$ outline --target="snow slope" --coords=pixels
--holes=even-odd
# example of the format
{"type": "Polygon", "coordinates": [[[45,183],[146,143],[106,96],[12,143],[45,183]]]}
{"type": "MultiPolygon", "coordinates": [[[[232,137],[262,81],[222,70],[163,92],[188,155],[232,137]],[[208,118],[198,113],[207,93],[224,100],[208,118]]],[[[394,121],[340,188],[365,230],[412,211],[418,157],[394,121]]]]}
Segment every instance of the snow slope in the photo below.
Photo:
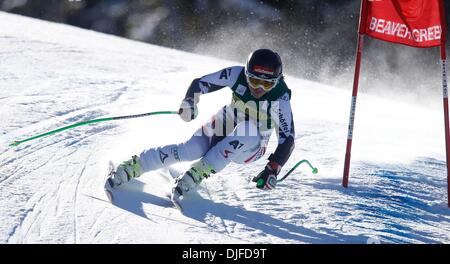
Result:
{"type": "MultiPolygon", "coordinates": [[[[107,160],[121,161],[149,147],[183,141],[224,104],[229,102],[231,93],[227,89],[201,97],[199,118],[186,124],[176,116],[157,116],[92,125],[71,130],[12,148],[7,146],[12,141],[76,122],[100,117],[133,114],[162,110],[176,110],[190,82],[194,78],[236,63],[131,41],[62,25],[0,13],[0,165],[0,243],[364,243],[368,242],[395,243],[450,243],[450,210],[446,205],[446,181],[442,111],[363,94],[359,95],[354,136],[350,188],[345,190],[340,184],[343,167],[350,100],[350,91],[287,76],[287,82],[293,92],[293,108],[297,134],[295,151],[283,171],[285,172],[299,160],[307,158],[319,169],[319,174],[313,175],[307,167],[302,167],[270,193],[257,190],[249,180],[261,170],[266,161],[261,160],[250,166],[231,165],[203,183],[198,197],[193,198],[184,215],[170,207],[164,196],[170,191],[170,180],[164,171],[149,172],[116,192],[117,202],[113,205],[106,202],[102,191],[103,175],[107,160]]],[[[274,150],[276,138],[272,137],[269,153],[274,150]]],[[[184,170],[190,164],[180,164],[177,169],[184,170]]]]}

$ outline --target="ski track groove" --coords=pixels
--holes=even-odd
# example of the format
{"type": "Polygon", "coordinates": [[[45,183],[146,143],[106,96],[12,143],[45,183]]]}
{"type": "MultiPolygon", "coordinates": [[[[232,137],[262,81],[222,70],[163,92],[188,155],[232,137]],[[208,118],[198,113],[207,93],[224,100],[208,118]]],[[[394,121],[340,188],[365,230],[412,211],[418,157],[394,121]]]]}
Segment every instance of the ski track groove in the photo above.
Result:
{"type": "MultiPolygon", "coordinates": [[[[50,144],[42,145],[38,144],[34,147],[30,145],[26,146],[22,149],[17,150],[16,152],[24,151],[28,149],[31,146],[31,147],[28,152],[22,155],[18,158],[13,158],[8,161],[4,163],[0,164],[0,167],[5,167],[3,166],[9,165],[18,161],[22,160],[35,153],[42,150],[46,150],[48,148],[60,143],[63,140],[58,140],[60,141],[53,141],[52,140],[50,144]]],[[[17,175],[16,171],[6,176],[6,178],[0,181],[0,186],[5,181],[9,179],[14,177],[14,175],[17,175]]],[[[53,153],[53,158],[54,156],[59,153],[53,153]]],[[[21,166],[19,169],[22,168],[21,166]]],[[[36,169],[31,169],[34,170],[36,169]]]]}
{"type": "MultiPolygon", "coordinates": [[[[107,109],[111,105],[115,103],[128,91],[130,86],[122,81],[118,81],[122,86],[113,90],[117,93],[109,94],[107,95],[111,97],[109,101],[100,106],[97,103],[68,110],[62,110],[56,115],[30,124],[25,126],[21,125],[18,126],[21,131],[26,130],[31,126],[36,126],[43,123],[51,123],[46,126],[55,126],[54,130],[55,129],[70,124],[63,124],[72,119],[79,117],[91,113],[91,115],[86,115],[89,117],[93,114],[98,113],[99,115],[94,118],[98,118],[103,115],[107,115],[100,109],[107,109]],[[55,123],[50,121],[55,120],[55,123]]],[[[42,133],[42,128],[40,128],[31,132],[23,133],[20,134],[27,134],[34,135],[38,133],[42,133]]],[[[13,97],[25,97],[36,96],[33,94],[27,96],[27,89],[20,95],[16,95],[13,97]]],[[[0,154],[8,153],[8,148],[15,148],[7,146],[0,154]]],[[[1,164],[0,166],[4,166],[11,162],[15,161],[14,160],[1,164]]],[[[54,129],[46,128],[48,129],[44,131],[49,131],[54,129]]],[[[10,134],[14,131],[9,131],[10,134]]],[[[135,80],[131,85],[136,82],[135,80]]]]}
{"type": "MultiPolygon", "coordinates": [[[[23,243],[23,239],[24,237],[27,238],[30,231],[34,226],[38,219],[42,213],[42,210],[39,210],[33,217],[32,221],[29,225],[29,226],[25,232],[25,235],[21,235],[21,239],[20,237],[21,243],[23,243]]],[[[35,204],[33,207],[33,212],[34,210],[35,205],[39,205],[39,204],[41,201],[46,195],[44,193],[35,204]]],[[[24,218],[24,220],[21,224],[26,220],[24,218]]],[[[39,229],[40,231],[40,228],[39,229]]]]}
{"type": "MultiPolygon", "coordinates": [[[[16,170],[5,177],[4,179],[0,180],[0,188],[4,184],[14,179],[17,180],[19,179],[31,171],[34,171],[46,165],[52,158],[56,156],[60,152],[54,152],[50,159],[40,166],[32,168],[33,169],[28,170],[23,173],[17,173],[24,167],[16,166],[17,170],[16,170]],[[22,176],[17,177],[21,174],[22,176]]],[[[0,167],[14,163],[21,159],[27,158],[29,156],[34,154],[39,151],[44,150],[50,147],[64,142],[68,138],[64,138],[56,141],[52,141],[52,143],[47,145],[43,145],[43,146],[36,149],[32,149],[31,151],[21,156],[18,159],[14,158],[0,165],[0,167]]],[[[77,138],[72,138],[73,142],[69,144],[69,147],[83,142],[87,139],[89,139],[93,136],[100,135],[108,130],[108,128],[103,129],[98,129],[95,133],[85,134],[77,138]]],[[[72,154],[78,150],[75,150],[72,154]]],[[[65,156],[60,159],[65,157],[65,156]]]]}
{"type": "MultiPolygon", "coordinates": [[[[220,220],[221,220],[228,237],[234,239],[236,239],[235,234],[238,234],[237,238],[243,242],[244,243],[253,243],[252,241],[246,238],[239,235],[239,231],[240,225],[233,221],[229,221],[231,222],[227,224],[224,219],[220,218],[220,220]]],[[[232,200],[229,196],[235,197],[237,202],[246,210],[247,208],[245,205],[244,199],[242,199],[237,195],[235,191],[233,191],[227,192],[225,188],[224,189],[224,190],[220,192],[215,192],[221,197],[220,199],[222,203],[224,201],[222,200],[228,201],[232,200]]],[[[227,184],[227,178],[222,177],[218,177],[217,181],[219,181],[219,186],[225,187],[227,184]]],[[[213,200],[211,193],[208,187],[207,192],[207,193],[210,199],[213,200]]],[[[245,225],[243,228],[246,229],[245,225]]],[[[249,230],[254,230],[250,228],[249,230]]],[[[239,177],[241,176],[240,174],[239,177]]]]}
{"type": "MultiPolygon", "coordinates": [[[[222,220],[224,219],[216,216],[213,218],[217,218],[216,217],[220,219],[222,225],[228,237],[231,239],[232,237],[229,231],[228,232],[228,227],[224,220],[222,220]]],[[[209,191],[208,185],[205,182],[204,188],[206,192],[206,193],[208,196],[209,200],[213,201],[213,199],[209,191]]],[[[212,223],[213,226],[216,224],[212,223]]],[[[214,210],[217,210],[215,207],[214,210]]]]}
{"type": "Polygon", "coordinates": [[[77,234],[78,230],[77,229],[77,217],[78,219],[77,210],[77,204],[79,192],[78,191],[81,180],[82,177],[92,154],[92,152],[91,152],[86,159],[79,175],[75,189],[74,206],[73,208],[74,212],[74,222],[73,220],[74,226],[74,243],[77,244],[80,242],[78,240],[79,238],[77,234]]]}
{"type": "MultiPolygon", "coordinates": [[[[0,182],[0,191],[3,186],[14,184],[10,181],[15,181],[19,180],[28,175],[32,171],[36,171],[43,167],[47,165],[52,161],[54,161],[55,156],[61,154],[59,150],[59,152],[55,152],[43,163],[36,167],[31,168],[22,172],[23,167],[19,167],[19,169],[9,176],[0,182]]],[[[77,238],[76,234],[77,230],[76,215],[76,204],[78,197],[78,189],[81,178],[86,168],[87,161],[89,160],[92,154],[92,152],[88,157],[81,171],[79,178],[77,182],[74,203],[74,212],[75,216],[74,223],[74,243],[77,243],[77,238]]],[[[27,210],[25,218],[21,218],[20,223],[14,227],[12,232],[9,237],[15,234],[17,228],[22,225],[23,222],[30,212],[34,210],[34,205],[31,211],[27,210]]],[[[41,150],[45,150],[49,145],[39,148],[28,153],[21,157],[22,158],[27,157],[33,154],[37,154],[37,152],[41,150]]],[[[69,157],[78,151],[75,150],[65,155],[60,155],[61,157],[56,160],[61,160],[69,157]]],[[[92,135],[88,135],[80,139],[77,139],[77,142],[81,142],[92,135]]],[[[58,141],[53,143],[50,145],[54,145],[59,143],[62,141],[58,141]]],[[[57,191],[61,189],[59,184],[57,191]]],[[[56,195],[56,198],[59,199],[59,196],[56,195]]],[[[28,197],[27,201],[28,200],[32,197],[28,197]]],[[[29,229],[27,232],[31,229],[31,225],[29,229]]]]}
{"type": "Polygon", "coordinates": [[[103,217],[103,216],[106,211],[107,207],[105,205],[98,214],[93,222],[89,227],[89,231],[96,231],[94,237],[94,239],[103,231],[101,230],[94,229],[99,222],[103,217]]]}
{"type": "Polygon", "coordinates": [[[25,219],[29,213],[31,213],[34,209],[34,205],[33,207],[28,209],[25,211],[25,215],[21,216],[18,223],[15,225],[14,226],[11,231],[8,235],[6,242],[7,245],[11,239],[15,234],[17,230],[22,224],[25,219]]]}
{"type": "Polygon", "coordinates": [[[59,152],[54,152],[45,162],[40,165],[36,167],[34,167],[28,170],[25,169],[22,174],[21,170],[25,167],[20,166],[17,171],[16,171],[12,174],[11,174],[1,181],[0,182],[0,191],[4,184],[12,184],[9,182],[14,180],[16,181],[28,175],[31,171],[35,171],[47,165],[58,153],[59,152]]]}
{"type": "MultiPolygon", "coordinates": [[[[12,231],[9,234],[6,243],[10,243],[9,242],[13,235],[14,236],[18,228],[22,227],[22,225],[24,222],[32,212],[34,212],[35,207],[36,207],[43,198],[46,195],[42,195],[36,203],[34,203],[32,207],[25,210],[25,214],[22,213],[22,215],[19,220],[19,223],[18,223],[14,226],[12,231]]],[[[27,231],[26,234],[28,234],[28,232],[31,228],[31,225],[35,223],[36,219],[37,218],[34,218],[27,231]]],[[[18,237],[19,243],[22,243],[23,239],[23,236],[18,237]]],[[[28,202],[31,197],[26,197],[28,198],[27,200],[28,202]]]]}
{"type": "MultiPolygon", "coordinates": [[[[2,181],[0,187],[0,191],[2,186],[9,186],[13,184],[12,180],[17,181],[28,175],[31,171],[35,171],[41,168],[46,166],[51,161],[56,161],[64,159],[69,157],[79,150],[76,149],[65,155],[59,155],[61,151],[55,152],[42,164],[29,170],[25,170],[24,172],[18,173],[20,171],[16,171],[13,175],[23,175],[19,177],[9,177],[2,181]],[[54,160],[57,155],[61,157],[54,160]],[[7,183],[9,185],[3,185],[7,183]]],[[[38,202],[35,203],[31,209],[27,209],[26,215],[20,218],[20,222],[14,227],[12,232],[11,232],[7,241],[9,243],[11,236],[13,236],[18,228],[22,226],[23,222],[27,219],[29,214],[34,211],[35,207],[46,195],[44,195],[39,198],[38,202]]],[[[33,227],[38,218],[42,211],[40,211],[38,215],[34,217],[34,218],[27,230],[25,231],[25,235],[20,237],[20,241],[24,241],[22,237],[27,237],[28,233],[33,227]]],[[[88,158],[84,164],[85,164],[82,170],[76,186],[76,193],[78,190],[79,182],[82,175],[86,167],[87,162],[92,154],[90,154],[88,158]]],[[[58,192],[61,188],[61,182],[60,182],[54,195],[56,199],[59,199],[58,192]]],[[[40,150],[45,150],[45,147],[36,150],[30,153],[27,153],[26,156],[33,154],[40,150]]],[[[31,199],[32,196],[28,196],[27,201],[31,199]]],[[[56,211],[58,208],[58,203],[56,203],[56,211]]],[[[75,196],[75,203],[77,200],[77,196],[75,196]]],[[[76,220],[74,227],[76,231],[76,220]]],[[[19,170],[23,168],[24,167],[20,167],[19,170]]],[[[55,142],[55,144],[59,142],[55,142]]]]}

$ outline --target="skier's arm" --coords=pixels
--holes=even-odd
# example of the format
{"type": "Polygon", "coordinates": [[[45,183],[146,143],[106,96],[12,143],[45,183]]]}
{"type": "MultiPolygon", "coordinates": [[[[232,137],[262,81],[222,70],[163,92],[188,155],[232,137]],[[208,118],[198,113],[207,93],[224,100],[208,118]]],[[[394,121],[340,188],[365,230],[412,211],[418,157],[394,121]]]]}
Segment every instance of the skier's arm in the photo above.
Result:
{"type": "Polygon", "coordinates": [[[189,122],[194,119],[195,119],[198,113],[197,104],[199,101],[199,96],[203,94],[216,91],[222,88],[227,86],[232,87],[237,80],[243,68],[238,66],[230,67],[211,74],[206,75],[200,78],[194,79],[188,89],[184,99],[183,99],[180,107],[178,112],[182,120],[189,122]]]}
{"type": "Polygon", "coordinates": [[[194,79],[189,87],[185,96],[185,98],[193,98],[197,103],[199,100],[198,95],[216,91],[227,86],[232,87],[237,80],[239,75],[242,70],[242,67],[229,67],[214,73],[206,75],[200,78],[194,79]]]}
{"type": "Polygon", "coordinates": [[[278,115],[278,118],[272,118],[275,122],[278,138],[278,145],[274,153],[269,156],[269,161],[262,172],[261,172],[252,180],[258,184],[255,185],[258,189],[270,190],[276,187],[277,180],[276,176],[280,171],[282,167],[288,160],[295,146],[294,144],[295,132],[289,96],[287,94],[278,100],[278,107],[273,112],[278,115]]]}
{"type": "Polygon", "coordinates": [[[278,100],[279,104],[278,118],[276,124],[277,133],[278,137],[278,145],[275,151],[269,158],[270,162],[274,162],[280,166],[280,169],[286,163],[290,156],[295,146],[294,140],[295,136],[295,131],[292,112],[291,105],[289,100],[286,95],[278,100]]]}

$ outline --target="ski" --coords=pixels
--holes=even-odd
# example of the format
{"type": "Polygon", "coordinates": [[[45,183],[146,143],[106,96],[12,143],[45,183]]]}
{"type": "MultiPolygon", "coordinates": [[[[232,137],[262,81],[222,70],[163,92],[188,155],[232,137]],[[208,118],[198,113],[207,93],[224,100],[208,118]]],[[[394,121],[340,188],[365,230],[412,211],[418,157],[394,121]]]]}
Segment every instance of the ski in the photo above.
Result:
{"type": "Polygon", "coordinates": [[[173,207],[177,209],[181,212],[183,213],[184,210],[180,202],[181,201],[177,201],[174,199],[172,199],[171,194],[169,194],[165,197],[173,204],[173,207]]]}
{"type": "MultiPolygon", "coordinates": [[[[168,167],[164,169],[165,174],[164,172],[163,174],[164,176],[169,178],[170,182],[173,184],[174,184],[174,180],[182,173],[176,169],[172,167],[168,167]]],[[[177,209],[181,212],[184,210],[182,205],[181,204],[181,199],[175,198],[173,195],[173,188],[170,193],[167,193],[166,198],[172,203],[173,207],[177,209]]]]}
{"type": "MultiPolygon", "coordinates": [[[[183,208],[181,204],[181,199],[177,198],[174,197],[173,193],[174,189],[170,190],[172,191],[170,195],[169,194],[169,198],[174,206],[176,208],[182,212],[183,212],[183,208]]],[[[168,169],[170,176],[174,179],[178,178],[181,173],[181,172],[172,167],[168,167],[167,169],[168,169]]]]}
{"type": "Polygon", "coordinates": [[[112,161],[109,161],[108,166],[105,183],[104,186],[104,190],[108,199],[111,203],[114,201],[113,190],[113,186],[114,184],[112,178],[115,172],[115,167],[112,161]]]}

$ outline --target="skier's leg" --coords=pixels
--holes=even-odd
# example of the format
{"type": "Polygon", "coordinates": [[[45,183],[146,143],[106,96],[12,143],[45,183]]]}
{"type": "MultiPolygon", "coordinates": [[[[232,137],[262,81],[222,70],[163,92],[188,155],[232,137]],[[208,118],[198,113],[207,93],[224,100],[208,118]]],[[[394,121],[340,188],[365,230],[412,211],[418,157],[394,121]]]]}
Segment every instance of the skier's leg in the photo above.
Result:
{"type": "Polygon", "coordinates": [[[113,177],[114,187],[138,177],[147,172],[169,166],[178,162],[195,160],[201,158],[207,151],[209,147],[209,139],[203,132],[201,127],[190,139],[183,143],[177,144],[173,144],[149,149],[142,152],[139,156],[135,155],[129,160],[122,162],[116,169],[113,177]]]}
{"type": "Polygon", "coordinates": [[[233,119],[229,119],[225,118],[227,111],[225,106],[215,114],[210,121],[196,131],[196,133],[187,141],[183,143],[163,146],[149,149],[144,151],[138,156],[134,156],[129,160],[124,162],[117,167],[113,176],[114,187],[139,176],[146,172],[166,167],[178,162],[187,161],[192,161],[203,157],[207,151],[228,133],[227,131],[232,131],[234,127],[233,123],[233,119]],[[223,124],[225,121],[231,121],[231,125],[216,126],[216,124],[223,124]],[[225,133],[217,133],[217,130],[223,130],[225,133]]]}
{"type": "Polygon", "coordinates": [[[231,161],[238,164],[248,164],[254,162],[259,159],[265,154],[270,137],[273,131],[274,130],[268,130],[264,131],[259,131],[260,133],[260,143],[258,148],[256,149],[251,149],[248,151],[244,151],[237,153],[233,156],[231,161]]]}
{"type": "Polygon", "coordinates": [[[200,158],[207,152],[209,145],[209,140],[207,136],[201,133],[201,127],[190,139],[183,143],[177,144],[173,144],[165,146],[154,148],[149,149],[142,152],[139,157],[141,162],[143,172],[147,172],[169,166],[179,162],[192,161],[200,158]]]}
{"type": "Polygon", "coordinates": [[[211,165],[216,172],[220,171],[228,165],[231,161],[239,160],[243,157],[251,155],[260,149],[261,143],[261,136],[255,124],[249,121],[245,121],[238,124],[233,131],[208,151],[203,158],[204,162],[211,165]]]}
{"type": "Polygon", "coordinates": [[[256,157],[260,150],[261,144],[261,136],[256,126],[251,122],[246,121],[238,124],[232,132],[221,140],[206,153],[199,161],[195,162],[189,170],[185,174],[178,178],[176,182],[177,184],[174,188],[174,196],[180,196],[192,189],[197,187],[203,179],[209,177],[210,175],[220,171],[235,159],[239,161],[244,157],[249,161],[256,157]]]}

